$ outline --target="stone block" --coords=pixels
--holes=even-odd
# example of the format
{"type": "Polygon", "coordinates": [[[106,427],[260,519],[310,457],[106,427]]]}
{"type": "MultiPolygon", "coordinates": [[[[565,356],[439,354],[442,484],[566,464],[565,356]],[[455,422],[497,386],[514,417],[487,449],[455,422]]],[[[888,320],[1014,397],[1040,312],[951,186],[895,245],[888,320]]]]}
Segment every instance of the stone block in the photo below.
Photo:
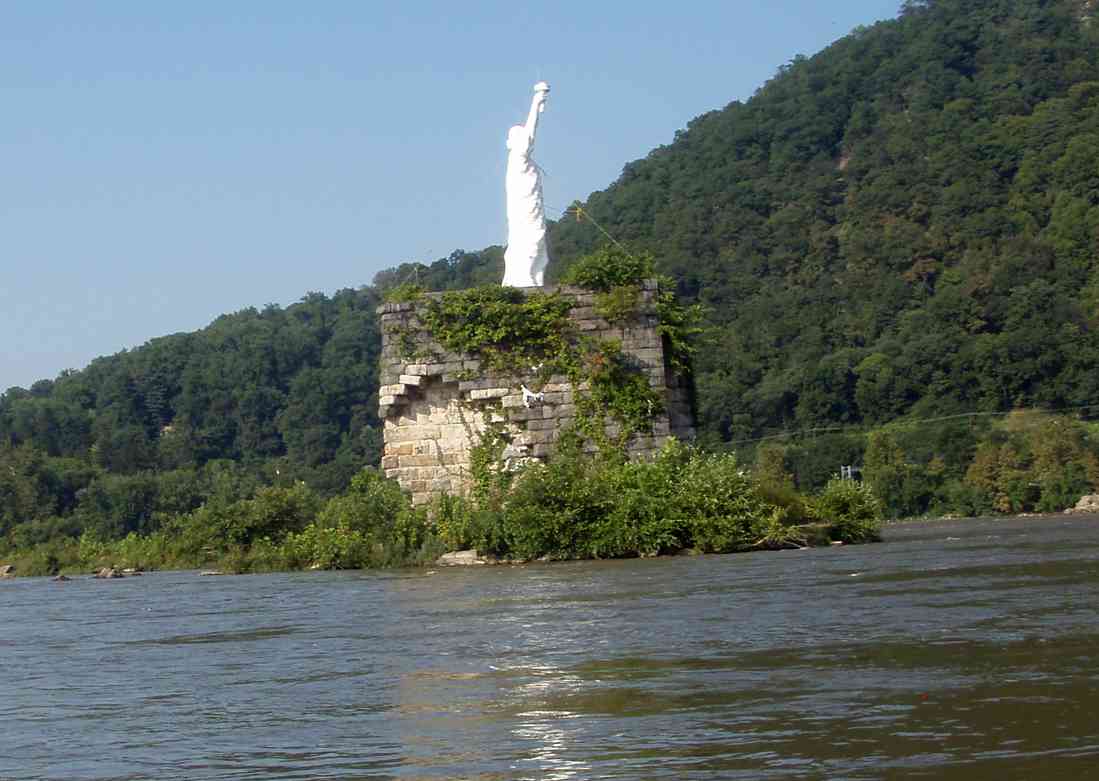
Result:
{"type": "Polygon", "coordinates": [[[412,455],[408,456],[403,456],[399,457],[399,465],[401,469],[434,466],[438,460],[434,455],[412,455]]]}
{"type": "Polygon", "coordinates": [[[379,397],[383,398],[391,396],[400,396],[406,394],[408,389],[408,386],[404,384],[393,384],[391,385],[384,385],[379,387],[379,397]]]}
{"type": "Polygon", "coordinates": [[[423,377],[419,375],[405,374],[400,374],[398,377],[398,382],[408,386],[420,386],[423,382],[423,377]]]}
{"type": "Polygon", "coordinates": [[[640,348],[632,351],[633,357],[647,365],[647,367],[659,367],[663,373],[663,353],[661,349],[657,348],[640,348]]]}
{"type": "Polygon", "coordinates": [[[427,365],[423,364],[410,364],[405,367],[404,373],[416,376],[424,376],[428,375],[427,365]]]}
{"type": "Polygon", "coordinates": [[[539,431],[552,430],[557,428],[557,418],[549,418],[551,419],[531,420],[526,421],[526,431],[539,431]]]}
{"type": "Polygon", "coordinates": [[[397,468],[399,465],[399,458],[395,455],[388,456],[383,456],[381,460],[381,466],[383,470],[389,470],[397,468]]]}
{"type": "Polygon", "coordinates": [[[529,430],[521,435],[525,437],[525,444],[534,445],[547,443],[555,441],[557,437],[555,430],[529,430]]]}
{"type": "Polygon", "coordinates": [[[512,391],[508,388],[492,387],[488,388],[473,390],[469,392],[469,398],[474,401],[479,400],[499,399],[508,396],[512,391]]]}
{"type": "Polygon", "coordinates": [[[379,406],[394,406],[397,402],[397,396],[390,394],[388,395],[381,395],[379,398],[379,406]]]}
{"type": "Polygon", "coordinates": [[[510,394],[502,398],[502,405],[504,409],[525,408],[522,394],[510,394]]]}
{"type": "Polygon", "coordinates": [[[481,379],[460,381],[458,385],[458,391],[463,392],[493,388],[500,387],[500,382],[495,379],[485,379],[481,379]]]}
{"type": "Polygon", "coordinates": [[[544,416],[543,407],[537,407],[527,408],[520,405],[521,406],[508,408],[507,413],[508,419],[514,422],[519,422],[528,421],[534,419],[542,419],[544,416]]]}

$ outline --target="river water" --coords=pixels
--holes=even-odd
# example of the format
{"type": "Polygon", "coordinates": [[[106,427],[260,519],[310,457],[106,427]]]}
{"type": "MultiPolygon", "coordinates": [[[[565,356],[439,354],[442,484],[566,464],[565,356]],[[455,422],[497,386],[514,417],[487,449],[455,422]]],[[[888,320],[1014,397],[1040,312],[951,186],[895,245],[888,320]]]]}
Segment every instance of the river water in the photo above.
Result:
{"type": "Polygon", "coordinates": [[[388,573],[319,573],[203,578],[194,573],[161,573],[117,581],[25,579],[0,583],[0,779],[858,779],[1075,779],[1099,772],[1099,516],[941,522],[890,527],[884,544],[774,553],[388,573]]]}

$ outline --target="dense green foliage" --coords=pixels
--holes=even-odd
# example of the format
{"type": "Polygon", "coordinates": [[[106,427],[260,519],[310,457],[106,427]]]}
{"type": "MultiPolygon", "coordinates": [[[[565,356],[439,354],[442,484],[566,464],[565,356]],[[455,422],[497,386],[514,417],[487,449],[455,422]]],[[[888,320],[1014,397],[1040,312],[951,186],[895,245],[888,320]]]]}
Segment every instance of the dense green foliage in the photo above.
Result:
{"type": "Polygon", "coordinates": [[[557,294],[524,293],[518,289],[495,284],[446,293],[439,299],[430,301],[421,315],[425,327],[442,346],[451,351],[477,356],[485,366],[523,373],[529,371],[530,366],[548,362],[547,373],[564,370],[570,348],[569,300],[557,294]]]}
{"type": "MultiPolygon", "coordinates": [[[[770,490],[820,491],[841,464],[859,464],[892,515],[1056,509],[1097,486],[1096,441],[1085,406],[1099,404],[1099,11],[1081,0],[907,0],[898,19],[859,29],[813,57],[796,57],[750,99],[699,116],[666,145],[625,166],[621,178],[550,228],[551,278],[579,280],[600,291],[599,309],[613,320],[629,310],[641,275],[669,277],[687,307],[660,313],[675,350],[690,345],[692,304],[704,304],[708,340],[694,360],[703,444],[712,449],[735,448],[770,479],[770,490]],[[1048,417],[1028,428],[1014,415],[915,425],[917,419],[965,413],[1005,413],[1026,407],[1077,408],[1082,419],[1048,417]],[[638,267],[619,265],[612,275],[578,259],[600,250],[607,231],[638,267]],[[784,432],[792,435],[759,444],[747,441],[784,432]]],[[[371,287],[223,316],[201,332],[168,336],[0,397],[0,546],[25,550],[50,541],[153,539],[180,518],[219,511],[303,481],[321,504],[350,490],[350,479],[379,456],[380,430],[375,416],[379,335],[374,309],[386,292],[463,289],[496,282],[502,274],[502,247],[457,253],[428,265],[410,262],[377,275],[371,287]]]]}
{"type": "MultiPolygon", "coordinates": [[[[908,415],[924,416],[1035,405],[1058,407],[1099,402],[1099,292],[1099,24],[1083,24],[1084,6],[1077,0],[932,0],[907,4],[900,19],[858,30],[812,58],[796,58],[750,100],[698,117],[668,145],[627,166],[618,182],[589,198],[582,209],[621,242],[654,252],[658,271],[675,277],[682,295],[708,304],[713,341],[696,362],[703,427],[712,442],[751,438],[777,430],[841,423],[877,425],[908,415]]],[[[604,240],[590,221],[567,219],[551,231],[552,255],[565,264],[604,240]]]]}
{"type": "Polygon", "coordinates": [[[1061,415],[1017,411],[1001,417],[975,418],[921,424],[902,421],[861,434],[834,434],[783,443],[768,441],[755,450],[755,472],[769,484],[785,484],[806,492],[818,492],[843,464],[862,464],[861,478],[880,498],[889,517],[955,514],[971,516],[1000,513],[1056,512],[1072,506],[1084,494],[1093,493],[1099,484],[1099,426],[1061,415]]]}
{"type": "MultiPolygon", "coordinates": [[[[567,379],[574,388],[587,387],[587,392],[576,395],[577,417],[586,435],[601,446],[620,447],[632,434],[650,429],[653,418],[663,409],[663,396],[654,390],[641,366],[622,350],[621,340],[598,339],[579,331],[569,317],[573,300],[559,293],[524,292],[514,288],[490,285],[448,292],[428,300],[420,311],[421,322],[434,341],[452,352],[477,357],[482,367],[522,376],[533,375],[545,380],[557,375],[567,379]],[[613,424],[616,434],[608,439],[607,423],[613,424]]],[[[641,301],[641,284],[651,276],[651,258],[605,248],[580,261],[568,283],[595,291],[597,311],[601,296],[611,296],[616,303],[615,313],[604,313],[611,322],[636,319],[641,301]]],[[[698,330],[696,308],[679,306],[673,294],[657,291],[659,328],[667,317],[668,342],[685,366],[693,348],[689,340],[698,330]]],[[[412,335],[394,332],[401,339],[412,335]]],[[[536,391],[542,385],[534,381],[536,391]]]]}
{"type": "Polygon", "coordinates": [[[705,453],[672,440],[654,460],[641,462],[586,452],[579,437],[565,438],[553,460],[545,464],[532,464],[515,474],[485,472],[472,500],[448,499],[437,517],[439,536],[449,548],[472,548],[501,557],[528,559],[545,557],[557,559],[651,555],[689,550],[720,553],[803,545],[811,534],[849,543],[876,540],[881,513],[878,501],[858,484],[829,485],[819,499],[806,499],[792,494],[781,498],[764,491],[758,480],[741,467],[734,455],[705,453]],[[812,531],[803,525],[816,521],[821,527],[812,531]]]}
{"type": "Polygon", "coordinates": [[[167,517],[188,513],[216,498],[247,499],[261,486],[301,479],[324,497],[343,490],[353,475],[380,456],[376,385],[379,336],[376,316],[377,294],[368,290],[342,291],[330,298],[315,293],[285,309],[274,306],[224,316],[202,331],[159,338],[135,350],[96,360],[84,370],[37,383],[29,390],[12,388],[0,397],[0,534],[19,548],[59,535],[78,535],[86,530],[103,540],[156,531],[167,517]]]}

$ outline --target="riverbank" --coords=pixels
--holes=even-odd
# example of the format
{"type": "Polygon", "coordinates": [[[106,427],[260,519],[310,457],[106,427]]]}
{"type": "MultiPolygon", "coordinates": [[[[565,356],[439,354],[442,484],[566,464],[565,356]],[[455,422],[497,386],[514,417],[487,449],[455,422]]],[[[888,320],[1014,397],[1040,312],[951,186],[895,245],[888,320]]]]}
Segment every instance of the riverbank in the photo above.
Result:
{"type": "Polygon", "coordinates": [[[672,442],[650,461],[634,462],[587,453],[580,442],[565,445],[551,463],[530,465],[517,472],[482,469],[469,497],[444,496],[431,505],[414,506],[396,483],[367,468],[353,479],[347,492],[323,502],[304,485],[260,488],[252,498],[224,504],[210,503],[186,515],[169,518],[155,532],[106,541],[85,533],[77,538],[54,539],[27,550],[8,550],[0,560],[15,564],[15,574],[41,575],[98,570],[104,567],[144,569],[215,569],[232,572],[264,572],[311,569],[369,569],[431,564],[446,551],[472,550],[502,560],[566,560],[646,557],[692,550],[709,554],[800,547],[833,542],[858,543],[878,539],[881,505],[867,487],[851,481],[833,481],[818,495],[809,497],[758,481],[729,454],[706,453],[672,442]]]}

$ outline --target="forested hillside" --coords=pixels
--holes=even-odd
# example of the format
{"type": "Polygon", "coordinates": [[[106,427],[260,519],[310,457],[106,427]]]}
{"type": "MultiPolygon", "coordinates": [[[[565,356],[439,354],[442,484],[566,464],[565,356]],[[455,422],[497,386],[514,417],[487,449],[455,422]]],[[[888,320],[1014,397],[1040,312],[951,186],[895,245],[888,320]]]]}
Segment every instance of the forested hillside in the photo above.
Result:
{"type": "MultiPolygon", "coordinates": [[[[698,117],[668,145],[627,166],[615,184],[582,205],[616,239],[656,252],[659,268],[677,278],[682,294],[709,304],[714,326],[714,349],[704,350],[698,369],[704,429],[723,439],[741,439],[780,429],[835,423],[882,423],[910,413],[928,415],[1032,405],[1060,407],[1099,402],[1099,139],[1099,28],[1090,5],[1074,0],[931,0],[906,4],[899,19],[856,31],[813,58],[797,58],[750,100],[698,117]]],[[[602,238],[587,224],[564,219],[552,235],[558,257],[570,258],[602,238]]]]}
{"type": "MultiPolygon", "coordinates": [[[[1081,0],[909,0],[897,19],[853,32],[813,58],[795,58],[750,99],[697,117],[669,144],[626,166],[620,179],[551,227],[552,277],[611,236],[628,247],[655,254],[658,270],[673,277],[683,298],[706,304],[710,327],[696,366],[703,441],[712,447],[780,432],[827,426],[875,427],[898,420],[1022,407],[1073,408],[1099,403],[1099,7],[1081,0]]],[[[376,361],[380,341],[374,310],[385,290],[409,282],[440,290],[499,280],[503,252],[497,247],[382,272],[370,288],[307,296],[298,304],[224,316],[199,333],[173,335],[0,397],[0,531],[15,547],[88,530],[104,538],[156,529],[166,517],[193,511],[214,497],[229,502],[252,496],[257,486],[303,481],[322,496],[339,493],[363,465],[377,462],[376,361]]],[[[982,434],[970,428],[910,442],[880,437],[865,456],[916,494],[896,512],[926,509],[972,467],[982,434]],[[919,490],[911,485],[910,461],[923,470],[919,490]]],[[[794,450],[772,455],[768,468],[818,486],[837,463],[860,463],[867,443],[838,437],[817,442],[817,456],[794,450]]],[[[1018,423],[994,442],[1026,460],[1035,426],[1018,423]]],[[[1058,497],[1098,479],[1082,465],[1058,497]]],[[[1093,446],[1078,432],[1067,438],[1080,465],[1093,446]]],[[[994,500],[998,472],[991,466],[977,511],[994,500]]]]}
{"type": "Polygon", "coordinates": [[[89,529],[108,537],[156,528],[161,514],[194,510],[216,490],[243,497],[262,484],[303,480],[322,493],[339,492],[365,463],[377,463],[380,449],[376,391],[380,340],[375,312],[379,299],[372,290],[342,291],[330,298],[313,293],[289,308],[250,309],[221,317],[203,331],[157,338],[136,350],[93,361],[86,369],[35,383],[30,390],[9,389],[0,402],[0,534],[17,529],[22,543],[89,529]]]}

